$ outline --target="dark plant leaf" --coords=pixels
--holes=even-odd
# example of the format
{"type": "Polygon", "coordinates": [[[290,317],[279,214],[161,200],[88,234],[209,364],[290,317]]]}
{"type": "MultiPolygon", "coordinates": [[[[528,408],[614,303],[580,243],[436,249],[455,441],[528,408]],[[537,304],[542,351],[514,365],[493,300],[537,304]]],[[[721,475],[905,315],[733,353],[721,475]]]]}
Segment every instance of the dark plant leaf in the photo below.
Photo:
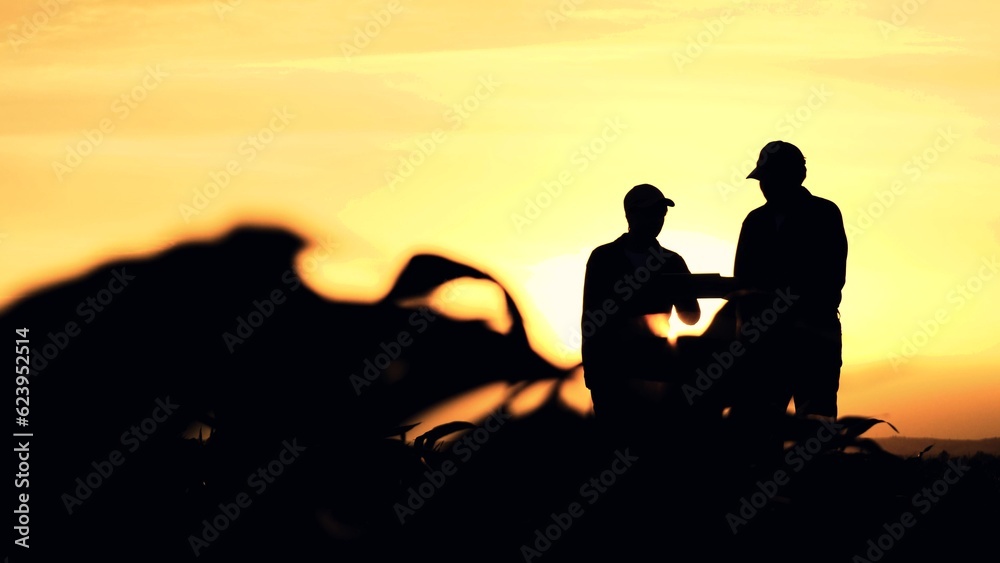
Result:
{"type": "Polygon", "coordinates": [[[400,436],[403,441],[405,441],[405,434],[410,430],[419,425],[419,422],[413,424],[397,427],[385,433],[383,437],[400,436]]]}
{"type": "Polygon", "coordinates": [[[437,426],[415,439],[414,446],[419,450],[433,449],[437,441],[444,437],[459,431],[466,430],[475,429],[476,425],[466,421],[454,421],[437,426]]]}
{"type": "Polygon", "coordinates": [[[885,423],[897,433],[899,432],[895,426],[888,422],[880,419],[859,417],[843,417],[836,422],[846,427],[841,432],[843,436],[850,438],[858,437],[866,432],[876,425],[885,423]]]}

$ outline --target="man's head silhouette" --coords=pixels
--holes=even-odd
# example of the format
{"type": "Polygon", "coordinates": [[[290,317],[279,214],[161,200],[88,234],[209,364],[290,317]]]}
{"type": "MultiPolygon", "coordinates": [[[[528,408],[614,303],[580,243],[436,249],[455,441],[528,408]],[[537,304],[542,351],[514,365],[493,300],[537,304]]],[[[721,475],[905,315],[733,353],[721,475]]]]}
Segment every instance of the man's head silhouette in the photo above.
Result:
{"type": "Polygon", "coordinates": [[[631,188],[624,197],[624,208],[629,228],[629,232],[643,238],[654,238],[658,236],[663,226],[667,209],[674,206],[674,202],[664,196],[660,190],[651,184],[641,184],[631,188]]]}
{"type": "Polygon", "coordinates": [[[800,150],[793,144],[779,140],[770,142],[761,150],[756,166],[748,175],[747,179],[757,179],[760,183],[761,190],[766,200],[779,200],[793,188],[800,186],[806,177],[806,169],[805,158],[800,150]]]}

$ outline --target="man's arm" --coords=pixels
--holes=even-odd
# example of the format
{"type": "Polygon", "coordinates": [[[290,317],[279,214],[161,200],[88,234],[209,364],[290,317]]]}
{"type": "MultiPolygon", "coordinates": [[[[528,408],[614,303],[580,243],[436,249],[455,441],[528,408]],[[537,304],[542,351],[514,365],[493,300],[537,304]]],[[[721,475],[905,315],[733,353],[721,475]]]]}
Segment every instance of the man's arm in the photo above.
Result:
{"type": "Polygon", "coordinates": [[[750,218],[748,217],[742,223],[735,255],[733,276],[738,279],[743,280],[749,280],[754,277],[753,272],[752,255],[751,228],[748,224],[750,218]]]}
{"type": "Polygon", "coordinates": [[[822,311],[835,310],[839,304],[842,290],[846,280],[847,239],[842,215],[838,206],[824,199],[809,218],[807,230],[800,234],[809,240],[808,246],[802,250],[806,254],[800,258],[802,262],[797,270],[795,280],[802,291],[808,294],[810,303],[822,311]]]}
{"type": "MultiPolygon", "coordinates": [[[[681,297],[675,302],[674,307],[680,320],[687,325],[694,325],[700,320],[701,312],[697,298],[692,295],[681,297]]],[[[691,272],[682,257],[679,254],[677,257],[679,264],[680,273],[690,274],[691,272]]]]}
{"type": "Polygon", "coordinates": [[[815,269],[819,277],[816,281],[819,290],[825,299],[839,303],[841,293],[846,281],[846,262],[848,250],[848,243],[843,218],[839,208],[831,202],[825,211],[822,223],[822,229],[817,237],[819,244],[817,251],[817,257],[820,262],[815,269]]]}
{"type": "Polygon", "coordinates": [[[603,268],[607,267],[602,262],[597,251],[591,253],[586,265],[583,292],[582,312],[583,314],[581,320],[586,320],[588,310],[599,309],[607,289],[603,287],[603,268]]]}

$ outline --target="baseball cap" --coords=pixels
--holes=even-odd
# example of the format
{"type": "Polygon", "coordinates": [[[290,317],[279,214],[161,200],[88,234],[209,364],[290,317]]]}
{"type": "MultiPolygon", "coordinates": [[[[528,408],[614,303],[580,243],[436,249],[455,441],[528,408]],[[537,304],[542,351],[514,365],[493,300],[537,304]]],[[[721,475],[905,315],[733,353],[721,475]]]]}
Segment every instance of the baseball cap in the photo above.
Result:
{"type": "Polygon", "coordinates": [[[675,206],[674,202],[670,199],[666,198],[660,190],[651,184],[641,184],[635,186],[628,191],[624,198],[624,209],[626,214],[636,210],[658,206],[662,206],[663,211],[666,212],[666,208],[675,206]]]}
{"type": "Polygon", "coordinates": [[[770,142],[761,150],[755,168],[748,174],[747,179],[760,179],[762,174],[769,172],[782,171],[796,168],[805,164],[805,158],[801,151],[793,144],[779,140],[770,142]]]}

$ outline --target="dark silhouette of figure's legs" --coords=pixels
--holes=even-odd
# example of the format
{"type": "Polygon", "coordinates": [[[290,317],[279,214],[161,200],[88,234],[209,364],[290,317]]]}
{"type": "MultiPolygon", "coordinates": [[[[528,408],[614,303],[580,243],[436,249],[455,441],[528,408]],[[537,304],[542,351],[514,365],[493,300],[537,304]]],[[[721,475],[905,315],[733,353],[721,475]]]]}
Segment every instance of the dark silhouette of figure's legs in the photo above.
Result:
{"type": "Polygon", "coordinates": [[[663,428],[662,414],[659,403],[645,391],[638,381],[625,379],[618,381],[603,382],[591,389],[591,395],[602,445],[613,451],[618,448],[630,447],[644,450],[648,455],[656,434],[663,428]]]}
{"type": "Polygon", "coordinates": [[[737,427],[738,437],[736,447],[741,450],[741,455],[766,471],[768,465],[780,464],[784,441],[788,438],[785,428],[788,405],[794,401],[796,417],[815,416],[837,418],[837,394],[839,386],[842,341],[839,324],[822,330],[799,323],[784,323],[780,321],[754,342],[748,342],[744,369],[736,390],[731,415],[737,427]]]}
{"type": "Polygon", "coordinates": [[[734,446],[737,450],[737,459],[742,459],[764,471],[773,471],[773,467],[779,464],[783,451],[782,422],[793,394],[793,382],[802,363],[798,359],[790,332],[779,326],[774,326],[757,339],[747,340],[744,344],[746,351],[738,379],[733,386],[730,419],[734,427],[734,446]]]}
{"type": "Polygon", "coordinates": [[[612,381],[596,385],[590,390],[597,424],[603,441],[610,445],[619,445],[628,441],[629,432],[638,422],[635,418],[635,409],[627,393],[626,384],[612,381]]]}
{"type": "Polygon", "coordinates": [[[801,416],[814,415],[836,418],[838,413],[837,404],[837,395],[842,364],[842,339],[839,322],[834,326],[823,329],[804,327],[795,332],[795,341],[791,343],[795,354],[794,373],[789,374],[796,414],[801,416]]]}

